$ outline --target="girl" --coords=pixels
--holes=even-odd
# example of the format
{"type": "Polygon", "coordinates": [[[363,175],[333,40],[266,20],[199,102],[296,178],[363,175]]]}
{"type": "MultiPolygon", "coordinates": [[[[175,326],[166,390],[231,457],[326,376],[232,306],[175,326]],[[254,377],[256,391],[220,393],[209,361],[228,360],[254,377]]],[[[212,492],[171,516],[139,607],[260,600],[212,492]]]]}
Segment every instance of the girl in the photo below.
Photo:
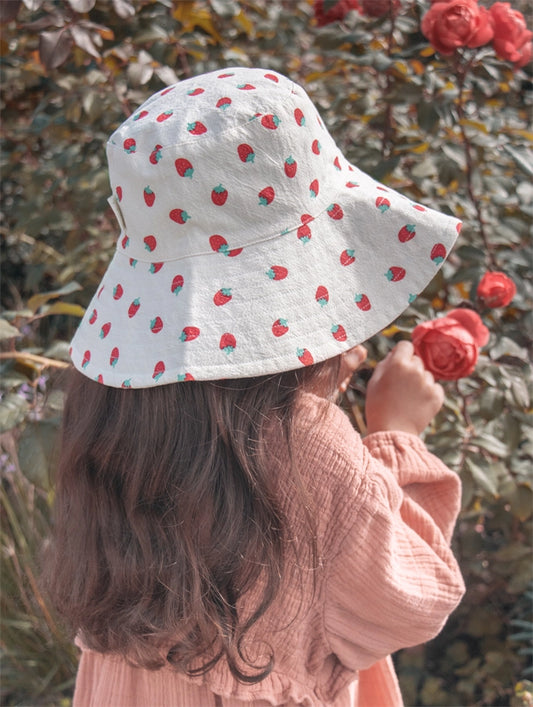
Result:
{"type": "Polygon", "coordinates": [[[366,355],[360,343],[393,321],[435,274],[458,234],[458,221],[414,203],[371,179],[343,158],[305,92],[282,75],[259,69],[234,68],[188,79],[153,96],[112,135],[107,147],[113,193],[110,201],[121,227],[116,253],[72,343],[73,374],[65,410],[62,453],[57,482],[55,535],[48,554],[44,578],[54,601],[74,629],[82,652],[74,699],[75,707],[174,707],[308,705],[395,707],[403,704],[389,654],[434,637],[461,598],[464,586],[449,544],[459,505],[459,479],[428,452],[418,437],[442,405],[443,392],[404,341],[375,368],[366,399],[367,436],[363,441],[334,402],[366,355]]]}

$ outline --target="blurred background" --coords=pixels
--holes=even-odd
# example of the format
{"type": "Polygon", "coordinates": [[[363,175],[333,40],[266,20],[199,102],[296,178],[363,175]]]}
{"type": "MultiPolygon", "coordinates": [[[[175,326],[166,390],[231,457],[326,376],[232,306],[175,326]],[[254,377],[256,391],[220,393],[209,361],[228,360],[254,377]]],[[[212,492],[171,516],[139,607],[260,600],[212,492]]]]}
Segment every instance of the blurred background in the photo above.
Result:
{"type": "MultiPolygon", "coordinates": [[[[463,218],[464,226],[456,247],[441,273],[398,322],[370,342],[370,364],[383,356],[398,339],[408,337],[414,326],[457,307],[475,308],[492,334],[471,376],[446,383],[446,404],[426,436],[426,444],[463,478],[463,508],[453,542],[468,587],[466,597],[436,640],[394,656],[406,705],[533,706],[533,632],[531,439],[529,354],[532,338],[531,228],[533,211],[532,68],[524,26],[529,3],[479,3],[479,7],[503,6],[497,30],[508,34],[471,49],[467,39],[449,54],[443,51],[449,26],[441,12],[429,32],[422,18],[442,5],[418,0],[3,0],[0,4],[2,257],[0,354],[1,650],[3,664],[0,697],[2,705],[70,705],[78,652],[39,587],[39,549],[48,532],[69,341],[112,255],[118,230],[107,201],[109,194],[104,148],[108,136],[151,93],[194,74],[232,65],[264,67],[285,73],[307,89],[344,154],[364,170],[412,198],[463,218]],[[476,288],[488,271],[503,273],[517,286],[513,300],[483,301],[476,288]]],[[[361,404],[365,380],[361,380],[343,402],[358,426],[364,428],[361,404]]],[[[453,7],[478,7],[476,0],[445,0],[453,7]]]]}

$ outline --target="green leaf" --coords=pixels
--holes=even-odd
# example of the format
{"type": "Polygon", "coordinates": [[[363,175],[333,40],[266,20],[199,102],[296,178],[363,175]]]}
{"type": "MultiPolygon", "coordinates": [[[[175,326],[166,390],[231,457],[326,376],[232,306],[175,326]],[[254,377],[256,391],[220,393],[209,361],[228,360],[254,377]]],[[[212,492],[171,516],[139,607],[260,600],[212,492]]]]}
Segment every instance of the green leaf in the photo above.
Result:
{"type": "Polygon", "coordinates": [[[488,468],[483,469],[474,462],[469,457],[465,461],[465,465],[477,487],[485,491],[495,498],[498,494],[498,490],[496,484],[495,479],[491,478],[488,468]]]}

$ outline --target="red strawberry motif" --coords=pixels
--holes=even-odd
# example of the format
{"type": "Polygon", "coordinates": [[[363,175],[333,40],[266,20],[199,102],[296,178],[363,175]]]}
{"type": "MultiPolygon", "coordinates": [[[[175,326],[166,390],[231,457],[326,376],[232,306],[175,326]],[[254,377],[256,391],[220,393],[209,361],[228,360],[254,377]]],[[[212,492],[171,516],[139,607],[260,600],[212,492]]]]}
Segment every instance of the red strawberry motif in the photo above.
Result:
{"type": "Polygon", "coordinates": [[[95,381],[101,384],[105,383],[104,382],[104,380],[102,374],[98,374],[98,375],[95,379],[95,381]]]}
{"type": "Polygon", "coordinates": [[[366,294],[355,294],[355,301],[359,309],[363,311],[369,311],[371,308],[371,304],[369,299],[366,294]]]}
{"type": "Polygon", "coordinates": [[[213,298],[214,305],[221,306],[227,303],[232,299],[231,288],[222,288],[216,292],[213,298]]]}
{"type": "Polygon", "coordinates": [[[237,88],[241,90],[255,90],[255,86],[254,86],[250,84],[246,83],[247,84],[243,84],[237,85],[237,88]]]}
{"type": "Polygon", "coordinates": [[[405,224],[400,230],[398,234],[398,238],[401,243],[407,242],[416,236],[416,226],[413,224],[405,224]]]}
{"type": "Polygon", "coordinates": [[[154,369],[152,376],[153,380],[158,381],[164,373],[165,371],[165,365],[163,361],[160,361],[155,364],[154,369]]]}
{"type": "Polygon", "coordinates": [[[258,193],[259,199],[259,205],[263,205],[267,206],[267,205],[271,204],[274,199],[275,195],[274,189],[270,185],[262,190],[258,193]]]}
{"type": "Polygon", "coordinates": [[[148,111],[146,110],[142,110],[142,111],[134,116],[133,119],[135,121],[139,120],[147,116],[148,115],[148,111]]]}
{"type": "Polygon", "coordinates": [[[287,320],[280,318],[273,323],[272,328],[272,332],[274,336],[279,337],[283,336],[289,329],[287,320]]]}
{"type": "Polygon", "coordinates": [[[305,117],[301,109],[297,108],[294,111],[294,115],[296,122],[299,126],[304,126],[305,124],[305,117]]]}
{"type": "Polygon", "coordinates": [[[422,212],[426,211],[425,207],[422,206],[418,204],[413,204],[413,207],[417,210],[421,212],[422,212]]]}
{"type": "Polygon", "coordinates": [[[171,287],[171,292],[177,295],[181,290],[183,286],[184,283],[184,279],[182,275],[178,274],[173,279],[171,287]]]}
{"type": "Polygon", "coordinates": [[[179,158],[175,160],[175,167],[177,172],[181,177],[185,177],[192,178],[194,170],[192,165],[189,160],[183,158],[179,158]]]}
{"type": "Polygon", "coordinates": [[[347,335],[345,329],[342,325],[338,324],[331,327],[331,332],[333,336],[336,340],[341,342],[346,341],[347,335]]]}
{"type": "Polygon", "coordinates": [[[329,302],[329,294],[327,288],[323,286],[319,286],[316,291],[315,296],[316,301],[320,304],[321,308],[329,302]]]}
{"type": "Polygon", "coordinates": [[[297,236],[303,243],[307,243],[311,238],[311,230],[307,224],[313,220],[312,216],[308,214],[303,214],[301,217],[302,226],[297,229],[297,236]]]}
{"type": "Polygon", "coordinates": [[[188,372],[184,374],[178,374],[177,378],[178,382],[194,381],[194,377],[188,372]]]}
{"type": "Polygon", "coordinates": [[[145,245],[145,249],[149,252],[153,252],[156,248],[157,244],[156,238],[152,235],[147,235],[143,240],[143,241],[145,245]]]}
{"type": "Polygon", "coordinates": [[[122,200],[123,192],[121,185],[116,187],[116,192],[119,203],[122,200]]]}
{"type": "Polygon", "coordinates": [[[186,211],[178,208],[172,210],[169,214],[170,219],[179,224],[185,224],[187,220],[191,218],[186,211]]]}
{"type": "Polygon", "coordinates": [[[389,281],[394,282],[401,281],[405,277],[406,271],[403,267],[391,266],[385,275],[389,281]]]}
{"type": "Polygon", "coordinates": [[[379,209],[381,213],[385,213],[390,207],[390,201],[386,198],[380,196],[376,198],[375,206],[379,209]]]}
{"type": "Polygon", "coordinates": [[[315,139],[312,144],[312,146],[311,148],[313,153],[317,155],[319,155],[321,151],[321,146],[320,142],[316,139],[315,139]]]}
{"type": "Polygon", "coordinates": [[[305,366],[313,365],[314,361],[312,354],[305,348],[297,348],[297,356],[301,363],[305,366]]]}
{"type": "Polygon", "coordinates": [[[234,257],[238,255],[243,249],[241,248],[230,250],[227,242],[225,238],[217,234],[216,234],[209,237],[209,242],[212,249],[216,252],[218,252],[230,257],[234,257]]]}
{"type": "Polygon", "coordinates": [[[446,250],[445,246],[441,243],[437,243],[432,248],[430,256],[432,261],[437,265],[438,265],[444,261],[446,257],[446,250]]]}
{"type": "Polygon", "coordinates": [[[88,349],[84,354],[82,361],[82,368],[85,369],[88,365],[90,361],[91,357],[91,353],[88,349]]]}
{"type": "Polygon", "coordinates": [[[158,262],[156,263],[151,263],[150,266],[149,270],[151,274],[155,274],[161,270],[164,264],[164,262],[158,262]]]}
{"type": "Polygon", "coordinates": [[[348,181],[345,186],[349,188],[353,188],[361,186],[358,183],[350,181],[348,181]]]}
{"type": "Polygon", "coordinates": [[[101,339],[103,339],[108,335],[111,328],[111,324],[112,323],[108,322],[101,327],[100,333],[99,335],[101,339]]]}
{"type": "Polygon", "coordinates": [[[128,378],[122,382],[121,387],[122,388],[124,389],[131,388],[131,378],[128,378]]]}
{"type": "Polygon", "coordinates": [[[236,340],[233,334],[229,333],[224,333],[220,340],[219,346],[220,350],[224,351],[228,355],[233,352],[236,347],[236,340]]]}
{"type": "Polygon", "coordinates": [[[218,101],[217,100],[216,107],[221,109],[224,110],[232,103],[231,99],[228,97],[222,97],[218,101]]]}
{"type": "Polygon", "coordinates": [[[338,204],[334,203],[328,206],[326,210],[328,214],[331,218],[335,220],[339,220],[343,218],[344,214],[342,208],[338,204]]]}
{"type": "Polygon", "coordinates": [[[317,179],[314,179],[311,183],[309,189],[311,198],[316,198],[319,192],[319,183],[317,179]]]}
{"type": "Polygon", "coordinates": [[[296,175],[297,169],[297,163],[291,155],[285,160],[284,165],[284,170],[287,177],[292,178],[296,175]]]}
{"type": "Polygon", "coordinates": [[[458,222],[456,225],[456,230],[458,234],[461,232],[462,228],[462,222],[458,222]]]}
{"type": "Polygon", "coordinates": [[[162,159],[162,155],[161,150],[162,150],[162,146],[158,144],[154,148],[151,153],[149,157],[149,160],[151,164],[155,165],[162,159]]]}
{"type": "Polygon", "coordinates": [[[158,316],[152,320],[151,319],[150,328],[153,334],[158,333],[163,329],[163,323],[162,319],[158,316]]]}
{"type": "Polygon", "coordinates": [[[346,266],[353,264],[355,261],[355,254],[354,256],[355,251],[352,249],[346,249],[341,253],[340,258],[341,265],[346,266]]]}
{"type": "Polygon", "coordinates": [[[182,331],[179,338],[183,342],[188,342],[193,340],[197,338],[200,334],[200,329],[194,326],[186,326],[182,331]]]}
{"type": "Polygon", "coordinates": [[[281,121],[278,116],[271,114],[267,114],[262,116],[261,121],[262,126],[268,129],[275,130],[279,125],[281,121]]]}
{"type": "Polygon", "coordinates": [[[266,273],[268,277],[272,280],[282,280],[286,278],[288,274],[288,270],[284,266],[274,265],[269,268],[269,269],[266,273]]]}
{"type": "Polygon", "coordinates": [[[376,189],[381,191],[386,192],[388,193],[388,189],[382,186],[377,186],[376,189]]]}
{"type": "Polygon", "coordinates": [[[152,207],[155,201],[155,193],[153,192],[149,186],[146,186],[143,193],[145,203],[148,207],[152,207]]]}
{"type": "Polygon", "coordinates": [[[137,313],[140,307],[140,298],[135,298],[131,303],[128,310],[128,317],[131,318],[137,313]]]}
{"type": "Polygon", "coordinates": [[[114,347],[111,353],[110,360],[110,366],[115,367],[118,361],[119,357],[119,349],[116,347],[114,347]]]}
{"type": "Polygon", "coordinates": [[[334,161],[334,165],[337,170],[339,171],[342,169],[340,164],[339,157],[337,156],[334,161]]]}
{"type": "Polygon", "coordinates": [[[189,133],[196,136],[204,134],[207,130],[204,124],[198,121],[193,122],[187,125],[187,129],[189,133]]]}
{"type": "Polygon", "coordinates": [[[249,144],[243,143],[238,146],[237,150],[240,160],[245,163],[250,162],[254,162],[255,154],[252,147],[249,144]]]}
{"type": "Polygon", "coordinates": [[[129,261],[130,266],[134,268],[136,267],[138,261],[136,259],[132,258],[130,258],[129,261]]]}
{"type": "Polygon", "coordinates": [[[204,89],[199,87],[198,88],[188,91],[187,94],[189,96],[194,96],[201,95],[203,92],[204,94],[204,89]]]}
{"type": "Polygon", "coordinates": [[[129,246],[129,237],[125,234],[121,241],[121,246],[124,250],[125,249],[129,246]]]}
{"type": "Polygon", "coordinates": [[[174,111],[168,110],[164,112],[157,116],[156,120],[160,123],[165,121],[172,116],[173,112],[174,111]]]}
{"type": "Polygon", "coordinates": [[[220,79],[227,78],[234,76],[234,73],[224,73],[219,75],[216,77],[220,79]]]}
{"type": "Polygon", "coordinates": [[[269,73],[265,73],[267,74],[264,74],[264,77],[276,83],[280,82],[279,81],[277,76],[273,74],[269,73]]]}
{"type": "Polygon", "coordinates": [[[118,300],[122,297],[123,293],[123,287],[120,285],[122,284],[118,284],[114,287],[113,292],[113,299],[118,300]]]}
{"type": "Polygon", "coordinates": [[[162,96],[166,95],[172,91],[173,91],[175,87],[174,86],[170,86],[162,91],[160,95],[162,96]]]}
{"type": "Polygon", "coordinates": [[[97,296],[99,299],[102,293],[105,288],[105,285],[102,285],[99,290],[97,294],[97,296]]]}
{"type": "Polygon", "coordinates": [[[211,197],[212,201],[215,205],[220,206],[224,205],[228,197],[228,191],[220,184],[211,191],[211,197]]]}
{"type": "Polygon", "coordinates": [[[136,149],[136,143],[134,139],[132,138],[126,138],[128,139],[124,140],[123,147],[125,151],[129,154],[135,153],[136,149]]]}
{"type": "Polygon", "coordinates": [[[97,310],[95,309],[93,309],[93,311],[90,317],[89,322],[91,325],[95,323],[97,319],[97,310]]]}

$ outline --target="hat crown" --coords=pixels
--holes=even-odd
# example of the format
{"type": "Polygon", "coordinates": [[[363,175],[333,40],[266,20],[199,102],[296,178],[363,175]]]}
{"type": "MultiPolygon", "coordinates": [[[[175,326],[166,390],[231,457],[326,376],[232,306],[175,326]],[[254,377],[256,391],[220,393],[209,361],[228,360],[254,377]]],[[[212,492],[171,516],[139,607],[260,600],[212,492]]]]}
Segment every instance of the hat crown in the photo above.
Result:
{"type": "Polygon", "coordinates": [[[282,75],[258,69],[233,68],[189,79],[161,91],[149,99],[112,134],[107,147],[111,183],[113,191],[112,205],[122,226],[117,248],[133,259],[159,262],[219,251],[228,255],[245,246],[293,231],[311,220],[330,205],[340,187],[346,182],[348,165],[324,126],[317,111],[303,89],[282,75]]]}

